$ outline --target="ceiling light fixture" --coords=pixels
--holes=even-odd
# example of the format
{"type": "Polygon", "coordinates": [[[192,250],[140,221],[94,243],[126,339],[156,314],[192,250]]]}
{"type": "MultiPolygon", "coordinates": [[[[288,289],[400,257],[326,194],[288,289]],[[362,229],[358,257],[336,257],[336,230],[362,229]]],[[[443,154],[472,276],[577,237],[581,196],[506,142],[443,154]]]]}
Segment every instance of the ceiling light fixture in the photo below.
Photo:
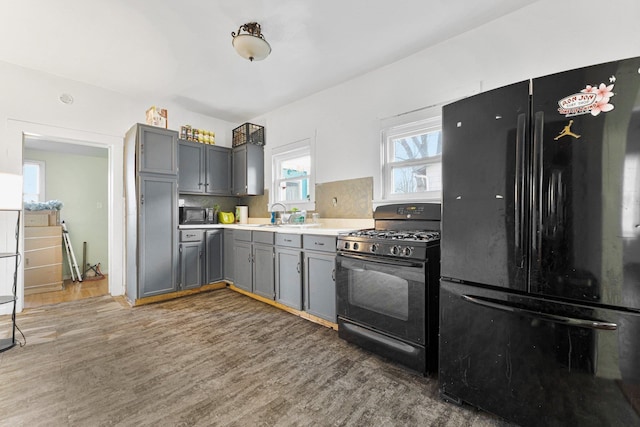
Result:
{"type": "Polygon", "coordinates": [[[231,33],[233,38],[232,44],[240,56],[251,61],[257,61],[265,59],[271,52],[271,47],[262,34],[260,24],[253,22],[240,26],[236,35],[235,31],[231,33]],[[241,31],[245,31],[245,34],[241,34],[241,31]]]}

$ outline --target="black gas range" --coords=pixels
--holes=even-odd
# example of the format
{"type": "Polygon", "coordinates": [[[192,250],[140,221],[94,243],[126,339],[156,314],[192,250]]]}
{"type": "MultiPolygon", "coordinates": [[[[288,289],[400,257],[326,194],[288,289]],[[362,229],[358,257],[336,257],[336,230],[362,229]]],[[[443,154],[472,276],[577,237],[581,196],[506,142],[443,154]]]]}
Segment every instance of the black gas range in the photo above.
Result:
{"type": "Polygon", "coordinates": [[[437,364],[438,302],[438,288],[440,269],[440,204],[417,203],[379,206],[374,213],[374,228],[339,234],[337,242],[336,273],[336,283],[339,337],[424,373],[436,371],[437,364]]]}

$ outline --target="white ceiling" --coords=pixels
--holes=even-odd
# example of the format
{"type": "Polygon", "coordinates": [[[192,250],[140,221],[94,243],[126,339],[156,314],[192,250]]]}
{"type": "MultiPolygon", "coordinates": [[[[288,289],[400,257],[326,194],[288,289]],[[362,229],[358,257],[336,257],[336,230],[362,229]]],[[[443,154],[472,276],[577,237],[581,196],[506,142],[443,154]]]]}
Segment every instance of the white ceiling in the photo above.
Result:
{"type": "Polygon", "coordinates": [[[157,106],[169,101],[192,111],[234,122],[242,122],[286,104],[400,59],[530,4],[535,0],[236,0],[0,0],[0,60],[122,93],[135,99],[150,100],[157,106]],[[252,63],[240,57],[231,47],[231,32],[237,32],[240,25],[253,21],[260,23],[265,37],[272,47],[272,54],[263,61],[252,63]]]}

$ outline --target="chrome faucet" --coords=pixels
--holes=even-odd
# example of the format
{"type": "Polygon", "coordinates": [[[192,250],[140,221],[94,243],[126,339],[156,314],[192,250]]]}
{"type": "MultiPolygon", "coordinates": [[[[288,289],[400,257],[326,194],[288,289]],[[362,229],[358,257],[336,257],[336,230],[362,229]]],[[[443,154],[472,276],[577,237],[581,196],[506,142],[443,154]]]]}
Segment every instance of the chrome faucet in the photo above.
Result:
{"type": "Polygon", "coordinates": [[[279,217],[282,223],[282,216],[278,217],[278,212],[273,210],[275,208],[274,207],[278,206],[282,207],[282,213],[286,213],[286,206],[282,203],[278,202],[271,204],[270,212],[271,212],[276,215],[274,219],[274,220],[277,225],[278,221],[278,219],[279,217]]]}

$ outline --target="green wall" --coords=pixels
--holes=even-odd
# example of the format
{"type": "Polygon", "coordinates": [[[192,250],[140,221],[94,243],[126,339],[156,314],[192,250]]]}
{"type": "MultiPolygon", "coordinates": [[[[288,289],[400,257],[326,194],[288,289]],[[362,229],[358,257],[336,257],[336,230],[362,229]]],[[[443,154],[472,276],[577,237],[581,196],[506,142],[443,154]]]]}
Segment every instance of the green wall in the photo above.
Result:
{"type": "MultiPolygon", "coordinates": [[[[87,241],[87,255],[86,262],[92,265],[99,263],[102,272],[106,274],[108,270],[108,166],[107,152],[105,148],[103,157],[97,157],[36,150],[24,150],[24,160],[36,160],[45,162],[45,200],[59,200],[64,204],[60,214],[60,219],[65,221],[70,234],[72,245],[80,271],[83,271],[82,266],[83,242],[87,241]]],[[[70,278],[68,265],[65,252],[63,266],[64,278],[70,278]]]]}

